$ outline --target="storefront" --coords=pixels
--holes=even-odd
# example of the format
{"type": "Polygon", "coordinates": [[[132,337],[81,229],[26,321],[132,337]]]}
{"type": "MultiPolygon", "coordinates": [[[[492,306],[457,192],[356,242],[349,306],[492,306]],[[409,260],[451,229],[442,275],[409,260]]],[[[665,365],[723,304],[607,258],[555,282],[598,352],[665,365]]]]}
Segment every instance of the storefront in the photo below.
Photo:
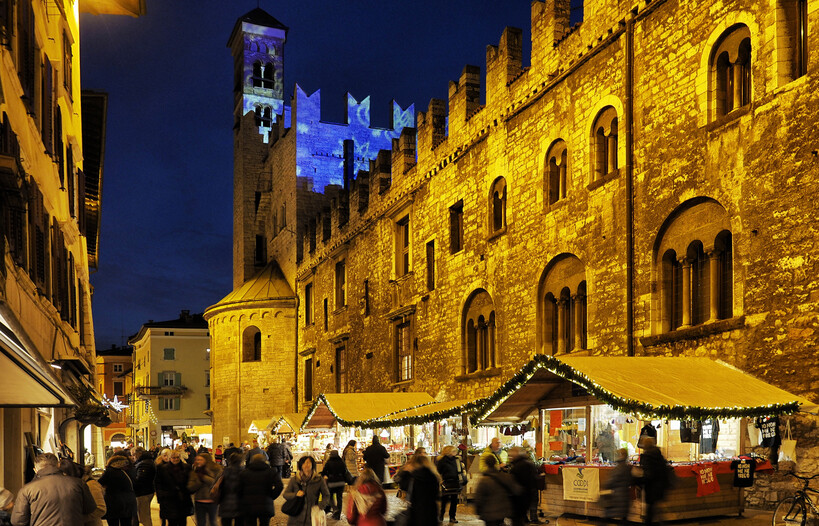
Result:
{"type": "MultiPolygon", "coordinates": [[[[757,419],[789,414],[799,411],[816,411],[817,405],[770,385],[723,363],[704,358],[674,357],[554,357],[538,356],[488,398],[472,419],[474,423],[538,421],[547,476],[546,506],[551,512],[603,516],[603,510],[598,504],[600,489],[607,481],[617,449],[625,448],[631,461],[636,461],[640,451],[638,444],[642,433],[653,435],[664,456],[673,462],[679,483],[667,494],[664,519],[670,520],[739,513],[743,510],[743,488],[735,487],[731,461],[747,452],[748,425],[757,419]],[[575,482],[580,476],[583,480],[581,492],[575,482]]],[[[636,499],[632,504],[629,520],[640,521],[643,505],[636,499]]],[[[755,471],[770,469],[770,464],[759,458],[755,471]]]]}

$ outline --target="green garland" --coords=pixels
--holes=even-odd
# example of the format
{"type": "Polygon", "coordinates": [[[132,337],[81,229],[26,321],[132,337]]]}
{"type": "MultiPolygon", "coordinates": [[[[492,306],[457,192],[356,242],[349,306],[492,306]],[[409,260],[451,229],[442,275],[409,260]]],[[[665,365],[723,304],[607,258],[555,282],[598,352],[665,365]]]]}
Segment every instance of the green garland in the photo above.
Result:
{"type": "Polygon", "coordinates": [[[656,406],[643,402],[617,396],[596,383],[592,379],[556,358],[544,355],[538,355],[514,376],[483,401],[484,402],[470,418],[473,425],[482,421],[514,393],[530,380],[538,370],[545,369],[559,377],[582,387],[600,401],[625,414],[632,414],[645,419],[652,418],[676,420],[690,419],[703,420],[710,418],[720,419],[746,417],[756,417],[795,413],[799,408],[798,402],[752,407],[708,407],[669,405],[656,406]]]}
{"type": "Polygon", "coordinates": [[[105,427],[111,423],[109,412],[95,396],[90,388],[82,384],[74,384],[66,387],[79,404],[75,406],[73,413],[76,419],[83,424],[93,424],[99,427],[105,427]]]}

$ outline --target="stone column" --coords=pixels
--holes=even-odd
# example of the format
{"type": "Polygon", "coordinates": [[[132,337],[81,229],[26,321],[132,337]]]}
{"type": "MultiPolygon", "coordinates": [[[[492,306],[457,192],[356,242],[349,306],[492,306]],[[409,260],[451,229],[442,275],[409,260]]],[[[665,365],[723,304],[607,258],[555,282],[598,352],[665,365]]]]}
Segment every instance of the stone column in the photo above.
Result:
{"type": "Polygon", "coordinates": [[[743,72],[743,66],[739,64],[732,64],[733,84],[733,93],[731,110],[742,107],[743,72]]]}
{"type": "Polygon", "coordinates": [[[681,285],[682,299],[682,318],[681,327],[689,327],[691,324],[691,262],[685,257],[681,257],[679,261],[682,271],[682,281],[681,285]]]}
{"type": "Polygon", "coordinates": [[[562,161],[558,168],[559,174],[559,186],[558,199],[566,198],[567,192],[567,165],[565,156],[565,152],[562,161]]]}
{"type": "Polygon", "coordinates": [[[607,143],[607,174],[613,172],[617,167],[617,136],[612,132],[610,132],[610,135],[606,137],[607,143]]]}
{"type": "Polygon", "coordinates": [[[710,308],[708,321],[712,322],[719,319],[719,277],[720,255],[720,251],[711,248],[706,254],[709,264],[709,300],[710,308]]]}
{"type": "Polygon", "coordinates": [[[557,302],[557,354],[562,354],[566,352],[567,344],[566,340],[568,336],[565,329],[565,319],[567,307],[566,300],[561,298],[557,302]]]}
{"type": "Polygon", "coordinates": [[[579,293],[572,296],[573,304],[573,311],[574,321],[573,325],[574,349],[578,350],[583,348],[583,328],[582,324],[583,310],[583,304],[584,296],[579,293]]]}

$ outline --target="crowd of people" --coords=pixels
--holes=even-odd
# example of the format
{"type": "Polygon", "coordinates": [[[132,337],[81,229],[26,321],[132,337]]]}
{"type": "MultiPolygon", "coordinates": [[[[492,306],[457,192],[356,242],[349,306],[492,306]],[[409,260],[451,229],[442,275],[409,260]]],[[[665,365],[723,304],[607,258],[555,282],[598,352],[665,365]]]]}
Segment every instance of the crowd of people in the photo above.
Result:
{"type": "MultiPolygon", "coordinates": [[[[256,443],[210,449],[182,444],[174,449],[131,447],[110,451],[101,477],[91,477],[92,465],[82,466],[67,455],[41,454],[34,459],[35,478],[21,489],[15,500],[8,490],[0,488],[0,526],[73,526],[77,525],[152,526],[151,501],[157,499],[162,526],[184,526],[193,514],[197,526],[267,526],[276,512],[275,501],[281,494],[285,501],[280,510],[288,515],[287,526],[313,526],[315,514],[331,513],[337,521],[343,512],[348,523],[358,526],[386,526],[387,498],[384,490],[389,454],[376,435],[363,452],[364,466],[359,468],[357,442],[352,439],[340,452],[328,443],[319,472],[317,459],[309,455],[301,456],[291,477],[290,468],[293,456],[288,444],[275,439],[265,450],[256,443]],[[343,499],[346,488],[349,492],[346,507],[343,499]]],[[[514,526],[541,522],[537,515],[539,474],[531,447],[513,447],[505,451],[496,437],[478,458],[481,475],[475,488],[474,509],[487,526],[502,525],[508,517],[514,526]]],[[[450,524],[456,524],[458,504],[468,480],[458,447],[446,445],[435,459],[429,457],[424,448],[418,448],[393,477],[407,505],[395,522],[412,526],[427,526],[443,523],[446,515],[450,524]]],[[[653,523],[656,504],[667,490],[667,462],[653,443],[647,443],[642,454],[639,476],[634,476],[625,449],[617,452],[617,465],[603,488],[608,518],[624,520],[628,513],[630,486],[638,484],[645,488],[646,524],[653,523]]]]}

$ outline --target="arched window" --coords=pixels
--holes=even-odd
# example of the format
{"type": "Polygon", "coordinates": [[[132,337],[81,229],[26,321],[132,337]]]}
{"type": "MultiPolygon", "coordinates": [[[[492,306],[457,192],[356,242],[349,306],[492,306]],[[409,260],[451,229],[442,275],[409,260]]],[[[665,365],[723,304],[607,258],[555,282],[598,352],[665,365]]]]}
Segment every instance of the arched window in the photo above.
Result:
{"type": "Polygon", "coordinates": [[[655,332],[667,332],[733,317],[733,302],[732,239],[729,220],[723,207],[715,201],[708,199],[697,199],[685,204],[672,214],[663,226],[656,247],[656,274],[658,283],[656,301],[655,332]]]}
{"type": "Polygon", "coordinates": [[[261,126],[262,124],[262,108],[260,105],[256,105],[254,109],[254,114],[255,122],[256,126],[261,126]]]}
{"type": "Polygon", "coordinates": [[[548,266],[541,281],[539,296],[540,300],[539,313],[540,330],[538,331],[542,352],[549,355],[561,354],[588,348],[587,333],[588,318],[587,313],[587,289],[584,266],[576,256],[564,254],[555,258],[548,266]]]}
{"type": "Polygon", "coordinates": [[[242,339],[243,359],[244,362],[257,361],[261,361],[262,357],[262,336],[260,330],[255,326],[249,326],[244,330],[242,339]]]}
{"type": "Polygon", "coordinates": [[[557,140],[549,150],[546,156],[546,172],[547,180],[548,204],[552,204],[566,197],[568,180],[567,177],[567,150],[566,143],[562,140],[557,140]]]}
{"type": "Polygon", "coordinates": [[[265,127],[272,127],[271,107],[265,106],[262,111],[261,125],[265,127]]]}
{"type": "Polygon", "coordinates": [[[499,177],[492,184],[490,192],[490,232],[494,233],[499,231],[506,227],[507,223],[506,218],[507,192],[505,178],[499,177]]]}
{"type": "Polygon", "coordinates": [[[611,106],[607,106],[600,113],[595,120],[592,131],[593,147],[594,152],[593,165],[593,180],[598,180],[618,169],[618,161],[617,157],[618,145],[618,120],[616,110],[611,106]]]}
{"type": "Polygon", "coordinates": [[[263,73],[262,87],[270,89],[274,89],[274,76],[275,68],[272,63],[265,63],[263,73]]]}
{"type": "Polygon", "coordinates": [[[751,43],[750,32],[747,26],[739,24],[728,29],[720,39],[712,55],[710,68],[712,92],[711,97],[715,116],[722,116],[750,103],[751,97],[751,43]]]}
{"type": "Polygon", "coordinates": [[[496,325],[496,319],[493,302],[488,292],[483,289],[476,289],[466,302],[462,326],[463,330],[464,350],[464,356],[463,367],[466,374],[482,370],[493,368],[497,366],[496,325]]]}
{"type": "Polygon", "coordinates": [[[255,61],[252,66],[252,83],[253,87],[262,87],[263,83],[262,72],[262,63],[259,61],[255,61]]]}

